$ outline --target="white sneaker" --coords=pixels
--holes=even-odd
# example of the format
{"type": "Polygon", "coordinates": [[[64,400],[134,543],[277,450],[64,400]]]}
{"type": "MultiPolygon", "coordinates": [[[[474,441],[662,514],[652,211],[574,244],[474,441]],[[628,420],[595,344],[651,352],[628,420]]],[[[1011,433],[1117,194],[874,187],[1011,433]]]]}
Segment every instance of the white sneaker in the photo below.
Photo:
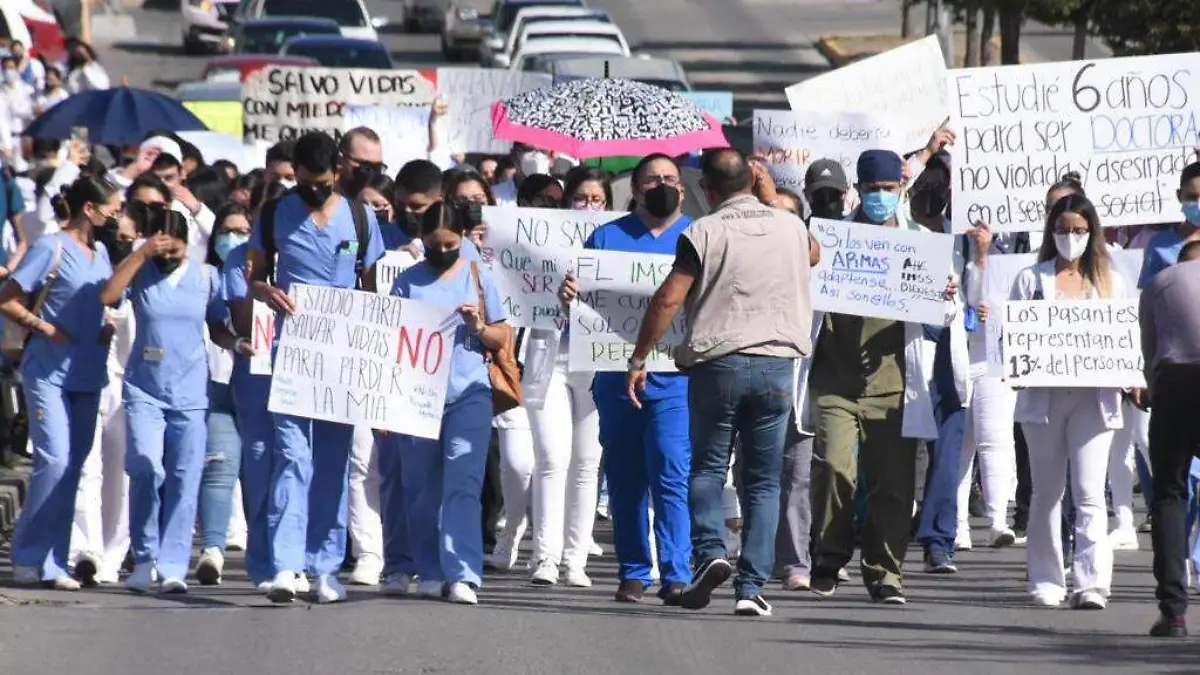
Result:
{"type": "Polygon", "coordinates": [[[1008,527],[1001,529],[990,529],[990,548],[1004,548],[1012,546],[1016,543],[1016,538],[1015,533],[1008,527]]]}
{"type": "Polygon", "coordinates": [[[1111,546],[1114,551],[1139,551],[1140,545],[1136,530],[1132,527],[1128,528],[1119,528],[1109,533],[1111,546]]]}
{"type": "Polygon", "coordinates": [[[747,598],[738,599],[735,604],[734,614],[738,616],[757,616],[762,617],[771,616],[772,612],[772,606],[760,595],[747,598]]]}
{"type": "Polygon", "coordinates": [[[167,578],[162,581],[160,587],[160,592],[164,594],[185,594],[188,590],[187,584],[182,579],[176,578],[167,578]]]}
{"type": "Polygon", "coordinates": [[[347,594],[344,587],[335,575],[320,575],[317,579],[315,587],[316,602],[320,604],[334,603],[343,601],[347,599],[347,594]]]}
{"type": "Polygon", "coordinates": [[[973,547],[973,544],[969,536],[965,538],[960,537],[955,539],[955,552],[971,551],[973,547]]]}
{"type": "Polygon", "coordinates": [[[305,574],[301,573],[296,575],[295,576],[295,591],[299,594],[306,594],[311,592],[311,586],[309,578],[305,574]]]}
{"type": "Polygon", "coordinates": [[[1054,596],[1043,594],[1035,593],[1031,596],[1034,605],[1041,607],[1059,607],[1062,601],[1062,598],[1058,596],[1054,596]]]}
{"type": "Polygon", "coordinates": [[[387,575],[382,590],[382,594],[390,596],[407,596],[413,579],[411,575],[404,573],[395,573],[387,575]]]}
{"type": "Polygon", "coordinates": [[[444,584],[440,581],[428,581],[422,580],[418,584],[417,591],[418,597],[429,599],[439,599],[442,597],[444,584]]]}
{"type": "Polygon", "coordinates": [[[36,585],[41,583],[41,571],[39,567],[33,566],[22,566],[18,565],[13,567],[13,579],[14,583],[22,585],[36,585]]]}
{"type": "Polygon", "coordinates": [[[125,586],[127,590],[138,592],[144,592],[149,591],[155,579],[155,572],[153,563],[149,562],[135,564],[134,571],[125,579],[125,586]]]}
{"type": "Polygon", "coordinates": [[[212,586],[221,584],[224,562],[224,558],[220,549],[216,547],[209,547],[202,551],[195,573],[195,577],[202,586],[212,586]]]}
{"type": "Polygon", "coordinates": [[[604,555],[604,550],[601,545],[594,541],[590,544],[588,555],[591,557],[600,557],[604,555]]]}
{"type": "Polygon", "coordinates": [[[80,590],[81,586],[80,582],[73,578],[68,576],[61,576],[46,582],[46,586],[52,590],[67,591],[76,591],[80,590]]]}
{"type": "Polygon", "coordinates": [[[266,592],[267,598],[272,602],[278,604],[288,604],[295,600],[298,590],[297,576],[294,572],[288,571],[281,571],[276,576],[269,586],[266,592]]]}
{"type": "Polygon", "coordinates": [[[558,583],[559,574],[558,567],[555,563],[548,559],[542,559],[538,563],[531,579],[532,584],[539,586],[552,586],[558,583]]]}
{"type": "Polygon", "coordinates": [[[261,593],[265,594],[271,589],[273,582],[271,581],[264,581],[256,584],[256,590],[261,593]]]}
{"type": "Polygon", "coordinates": [[[1082,610],[1104,610],[1108,601],[1099,593],[1094,591],[1085,591],[1076,594],[1072,600],[1072,608],[1082,610]]]}
{"type": "Polygon", "coordinates": [[[359,556],[354,569],[349,578],[349,582],[354,585],[367,586],[378,586],[383,570],[383,560],[377,556],[369,554],[359,556]]]}
{"type": "Polygon", "coordinates": [[[468,584],[461,582],[456,582],[450,585],[447,600],[455,604],[474,605],[478,604],[478,599],[475,590],[468,584]]]}
{"type": "Polygon", "coordinates": [[[74,575],[83,586],[92,587],[97,586],[98,563],[96,558],[89,553],[83,553],[79,557],[74,566],[74,575]]]}
{"type": "Polygon", "coordinates": [[[565,576],[565,585],[569,587],[580,588],[587,588],[592,586],[592,581],[583,569],[573,568],[567,568],[565,576]]]}

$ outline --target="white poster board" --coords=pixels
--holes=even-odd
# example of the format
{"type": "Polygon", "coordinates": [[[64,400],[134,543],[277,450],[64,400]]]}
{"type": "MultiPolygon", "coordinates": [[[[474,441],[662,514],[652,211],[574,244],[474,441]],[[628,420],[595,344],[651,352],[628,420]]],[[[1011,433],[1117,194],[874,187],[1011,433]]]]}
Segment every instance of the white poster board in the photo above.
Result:
{"type": "Polygon", "coordinates": [[[408,162],[417,159],[427,159],[429,143],[428,126],[430,106],[426,105],[394,108],[352,105],[347,107],[347,113],[344,123],[343,131],[362,126],[375,130],[380,137],[383,153],[383,160],[388,166],[388,175],[393,175],[408,162]]]}
{"type": "Polygon", "coordinates": [[[903,132],[894,127],[887,116],[870,113],[843,112],[754,110],[753,145],[755,153],[765,156],[768,168],[777,186],[790,189],[801,195],[804,185],[805,173],[813,162],[822,159],[830,159],[839,162],[845,173],[850,187],[856,184],[857,161],[862,152],[872,149],[887,149],[900,153],[902,149],[898,140],[903,132]]]}
{"type": "Polygon", "coordinates": [[[554,329],[562,328],[566,321],[557,298],[557,292],[567,272],[574,271],[577,255],[582,252],[584,243],[599,226],[623,217],[623,212],[601,212],[504,207],[484,207],[483,219],[487,226],[482,254],[485,259],[492,261],[492,273],[502,295],[510,323],[518,327],[554,329]]]}
{"type": "Polygon", "coordinates": [[[282,140],[298,138],[306,132],[318,130],[324,131],[337,138],[346,127],[347,107],[352,106],[374,106],[392,108],[431,105],[435,95],[435,85],[417,70],[383,70],[268,66],[250,74],[242,85],[244,140],[248,143],[262,141],[272,144],[282,140]]]}
{"type": "Polygon", "coordinates": [[[1107,227],[1179,221],[1180,205],[1175,195],[1181,170],[1195,159],[1194,151],[1200,141],[1200,53],[954,70],[947,77],[952,96],[951,126],[959,135],[953,151],[953,221],[957,232],[982,219],[998,231],[1036,231],[1044,227],[1046,190],[1070,170],[1079,173],[1103,224],[1107,227]]]}
{"type": "Polygon", "coordinates": [[[793,111],[856,111],[883,114],[902,130],[897,140],[905,152],[917,150],[926,145],[931,135],[946,119],[950,100],[947,91],[945,59],[936,36],[930,36],[807,80],[784,89],[793,111]]]}
{"type": "MultiPolygon", "coordinates": [[[[674,258],[668,255],[640,254],[615,251],[588,250],[580,252],[576,260],[576,274],[579,280],[580,295],[571,307],[569,369],[573,372],[627,371],[644,315],[656,290],[672,269],[674,258]]],[[[684,338],[684,319],[682,310],[647,359],[647,370],[654,372],[675,372],[674,351],[684,338]]]]}
{"type": "Polygon", "coordinates": [[[813,218],[809,224],[811,236],[815,237],[821,248],[821,258],[811,277],[811,297],[814,310],[940,326],[945,323],[946,309],[944,294],[952,270],[954,237],[943,234],[813,218]]]}
{"type": "Polygon", "coordinates": [[[376,289],[378,294],[390,296],[395,278],[401,273],[421,260],[406,251],[388,251],[375,263],[376,289]]]}
{"type": "Polygon", "coordinates": [[[512,143],[494,139],[491,121],[491,108],[494,103],[527,91],[552,85],[552,78],[549,74],[474,67],[440,67],[437,71],[437,94],[448,104],[445,142],[451,153],[466,153],[471,152],[501,154],[509,152],[512,143]]]}
{"type": "Polygon", "coordinates": [[[1049,301],[1010,301],[1003,306],[1003,338],[1004,379],[1013,387],[1101,387],[1120,388],[1145,386],[1137,299],[1049,301]]]}
{"type": "Polygon", "coordinates": [[[267,304],[257,300],[253,300],[252,311],[251,346],[255,353],[249,363],[249,371],[251,375],[271,375],[272,371],[271,357],[275,335],[275,323],[276,315],[267,304]]]}
{"type": "Polygon", "coordinates": [[[435,440],[440,434],[454,343],[454,332],[461,321],[456,313],[411,300],[342,289],[293,284],[291,292],[297,311],[284,319],[275,360],[268,409],[273,413],[374,428],[435,440]]]}

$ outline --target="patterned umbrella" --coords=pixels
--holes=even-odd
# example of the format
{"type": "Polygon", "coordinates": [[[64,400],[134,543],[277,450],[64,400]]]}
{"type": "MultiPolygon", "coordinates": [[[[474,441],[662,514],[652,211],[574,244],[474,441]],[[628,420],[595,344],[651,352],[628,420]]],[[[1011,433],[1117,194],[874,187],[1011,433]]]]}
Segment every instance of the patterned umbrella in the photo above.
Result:
{"type": "Polygon", "coordinates": [[[494,104],[492,111],[493,134],[498,139],[520,142],[542,149],[559,151],[580,159],[596,157],[631,155],[641,156],[657,152],[674,156],[700,149],[728,146],[719,121],[702,111],[692,102],[662,88],[626,79],[592,79],[571,80],[549,87],[528,91],[494,104]]]}

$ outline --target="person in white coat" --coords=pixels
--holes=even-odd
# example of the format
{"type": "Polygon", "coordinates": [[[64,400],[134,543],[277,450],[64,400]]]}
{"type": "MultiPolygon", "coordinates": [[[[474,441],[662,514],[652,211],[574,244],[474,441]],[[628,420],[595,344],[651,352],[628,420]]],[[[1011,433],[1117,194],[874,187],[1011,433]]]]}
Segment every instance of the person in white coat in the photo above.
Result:
{"type": "MultiPolygon", "coordinates": [[[[1027,545],[1028,587],[1035,605],[1059,606],[1067,597],[1060,524],[1062,499],[1070,476],[1070,489],[1076,512],[1072,607],[1079,609],[1104,609],[1111,588],[1113,555],[1108,539],[1105,492],[1109,453],[1114,429],[1123,427],[1119,389],[1068,386],[1059,388],[1031,388],[1018,391],[1015,419],[1021,425],[1029,446],[1032,493],[1027,545]]],[[[1014,281],[1010,300],[1088,300],[1124,297],[1129,284],[1113,269],[1099,217],[1093,204],[1083,195],[1073,194],[1057,201],[1050,210],[1038,264],[1022,271],[1014,281]]]]}

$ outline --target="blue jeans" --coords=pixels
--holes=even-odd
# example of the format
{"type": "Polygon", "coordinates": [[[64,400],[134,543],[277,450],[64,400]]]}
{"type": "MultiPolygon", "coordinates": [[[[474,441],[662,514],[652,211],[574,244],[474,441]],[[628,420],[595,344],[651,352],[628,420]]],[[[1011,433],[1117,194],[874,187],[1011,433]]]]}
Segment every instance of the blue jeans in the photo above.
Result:
{"type": "Polygon", "coordinates": [[[414,439],[400,434],[390,433],[384,435],[376,434],[379,455],[380,485],[380,511],[384,540],[384,577],[394,574],[416,575],[415,562],[412,557],[409,518],[403,481],[405,460],[405,453],[410,452],[414,439]]]}
{"type": "Polygon", "coordinates": [[[232,500],[240,469],[242,453],[242,445],[231,385],[209,381],[209,406],[207,420],[208,435],[204,469],[201,478],[199,515],[203,548],[215,547],[224,552],[226,544],[226,535],[233,507],[232,500]]]}
{"type": "Polygon", "coordinates": [[[242,453],[241,466],[243,502],[247,523],[247,548],[245,554],[245,563],[248,575],[255,584],[271,581],[277,572],[272,558],[268,519],[274,461],[274,431],[273,415],[267,412],[271,376],[249,375],[248,360],[240,355],[235,358],[235,365],[232,380],[234,402],[238,414],[242,453]]]}
{"type": "MultiPolygon", "coordinates": [[[[952,411],[943,411],[943,406],[935,405],[935,416],[939,422],[938,439],[929,445],[930,451],[929,463],[927,467],[917,540],[927,552],[954,555],[957,529],[957,497],[959,465],[965,431],[966,411],[960,407],[952,411]]],[[[935,387],[934,400],[938,398],[935,387]]]]}
{"type": "Polygon", "coordinates": [[[699,365],[689,371],[690,434],[693,446],[689,488],[693,558],[697,563],[728,556],[723,536],[725,529],[722,497],[736,432],[741,447],[736,466],[740,478],[743,526],[742,547],[734,582],[737,598],[757,596],[770,576],[774,562],[776,533],[778,528],[783,449],[793,405],[792,395],[796,364],[789,358],[733,354],[699,365]]]}

